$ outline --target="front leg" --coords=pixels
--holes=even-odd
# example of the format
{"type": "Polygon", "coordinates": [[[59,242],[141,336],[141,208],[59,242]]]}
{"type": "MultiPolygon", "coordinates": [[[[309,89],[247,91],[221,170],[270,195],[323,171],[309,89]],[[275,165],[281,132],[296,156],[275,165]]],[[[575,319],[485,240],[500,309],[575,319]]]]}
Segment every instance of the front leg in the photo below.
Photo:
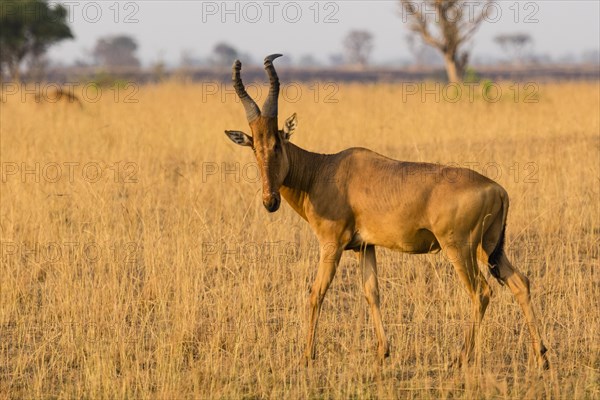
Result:
{"type": "Polygon", "coordinates": [[[305,354],[306,364],[311,359],[315,359],[315,337],[322,303],[325,295],[334,277],[343,249],[340,245],[336,243],[329,242],[320,244],[320,257],[317,274],[311,290],[308,306],[308,323],[307,340],[305,354]]]}
{"type": "Polygon", "coordinates": [[[370,311],[378,341],[378,356],[381,361],[389,356],[389,345],[385,333],[381,316],[379,290],[378,284],[376,260],[375,248],[372,244],[357,250],[358,254],[360,267],[362,272],[362,279],[365,297],[370,307],[370,311]]]}

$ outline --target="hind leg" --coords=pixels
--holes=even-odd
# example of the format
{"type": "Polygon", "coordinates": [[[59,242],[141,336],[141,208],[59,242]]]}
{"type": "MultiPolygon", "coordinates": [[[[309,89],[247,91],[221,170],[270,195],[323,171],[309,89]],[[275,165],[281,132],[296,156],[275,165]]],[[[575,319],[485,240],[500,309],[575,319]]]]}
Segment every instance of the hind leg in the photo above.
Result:
{"type": "Polygon", "coordinates": [[[464,285],[472,302],[472,317],[466,329],[465,335],[465,339],[460,356],[454,363],[459,364],[465,363],[473,359],[474,353],[475,343],[481,322],[483,318],[492,293],[490,288],[485,278],[480,271],[477,264],[476,249],[468,244],[461,244],[460,246],[450,245],[446,247],[445,252],[454,266],[459,278],[464,285]]]}
{"type": "Polygon", "coordinates": [[[531,336],[533,349],[536,356],[537,362],[540,368],[549,369],[549,363],[545,354],[547,350],[542,341],[538,326],[537,320],[531,303],[530,294],[530,285],[527,277],[514,268],[504,253],[502,253],[496,266],[498,278],[507,285],[515,297],[521,308],[525,316],[531,336]]]}

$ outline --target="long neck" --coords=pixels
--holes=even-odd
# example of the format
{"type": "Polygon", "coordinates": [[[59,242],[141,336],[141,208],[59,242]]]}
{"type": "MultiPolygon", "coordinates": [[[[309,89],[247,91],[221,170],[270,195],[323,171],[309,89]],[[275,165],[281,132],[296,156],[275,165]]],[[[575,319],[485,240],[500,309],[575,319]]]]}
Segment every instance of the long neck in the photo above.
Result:
{"type": "Polygon", "coordinates": [[[327,155],[315,153],[305,150],[289,142],[286,149],[289,161],[289,170],[287,175],[284,180],[281,192],[286,200],[299,214],[305,218],[302,205],[304,201],[311,191],[315,182],[322,174],[326,161],[327,155]]]}
{"type": "Polygon", "coordinates": [[[291,189],[300,190],[305,192],[309,192],[314,182],[319,175],[327,155],[323,154],[315,153],[305,150],[291,143],[287,143],[287,153],[289,161],[289,172],[284,180],[283,185],[291,189]]]}

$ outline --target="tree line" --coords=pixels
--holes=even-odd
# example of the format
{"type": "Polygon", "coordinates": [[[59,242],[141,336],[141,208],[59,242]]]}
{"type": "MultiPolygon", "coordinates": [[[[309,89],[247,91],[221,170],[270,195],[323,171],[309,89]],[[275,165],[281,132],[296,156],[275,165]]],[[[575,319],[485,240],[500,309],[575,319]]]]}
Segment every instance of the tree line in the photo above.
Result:
{"type": "MultiPolygon", "coordinates": [[[[464,0],[398,0],[400,20],[409,28],[410,33],[406,38],[406,45],[419,65],[427,52],[435,52],[444,63],[448,81],[459,82],[464,78],[470,59],[470,50],[468,45],[481,25],[489,14],[490,6],[495,0],[484,0],[476,11],[468,6],[471,2],[464,0]]],[[[16,81],[20,80],[22,68],[26,66],[30,76],[43,69],[47,62],[45,55],[49,47],[61,41],[75,38],[67,22],[67,10],[62,5],[42,0],[0,0],[0,74],[16,81]]],[[[79,65],[100,65],[108,67],[140,67],[140,62],[136,54],[138,47],[136,40],[128,35],[116,35],[98,39],[91,53],[92,62],[80,60],[79,65]]],[[[331,58],[333,64],[347,63],[361,69],[367,68],[374,45],[374,36],[367,30],[350,30],[342,41],[345,57],[337,56],[331,58]]],[[[496,36],[495,41],[515,63],[523,63],[523,53],[532,43],[531,36],[526,33],[507,33],[496,36]]],[[[224,42],[215,44],[210,61],[212,65],[228,65],[241,54],[232,46],[224,42]]],[[[192,66],[196,60],[188,53],[183,53],[181,60],[181,66],[192,66]]],[[[317,63],[311,55],[300,58],[300,65],[310,66],[317,63]]]]}

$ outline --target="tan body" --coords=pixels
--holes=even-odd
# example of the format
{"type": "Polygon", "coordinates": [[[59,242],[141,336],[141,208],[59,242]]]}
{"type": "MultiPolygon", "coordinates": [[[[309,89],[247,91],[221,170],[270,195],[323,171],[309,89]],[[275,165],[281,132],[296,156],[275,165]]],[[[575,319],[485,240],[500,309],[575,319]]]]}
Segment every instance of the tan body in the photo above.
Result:
{"type": "MultiPolygon", "coordinates": [[[[303,172],[294,176],[288,175],[281,188],[281,193],[290,205],[317,230],[324,220],[339,225],[339,240],[348,249],[367,244],[379,245],[409,253],[421,254],[440,250],[440,241],[452,240],[449,236],[468,219],[468,226],[476,226],[487,215],[489,225],[490,217],[498,215],[502,219],[503,201],[508,202],[506,192],[498,184],[471,170],[445,167],[435,164],[403,162],[393,160],[364,148],[352,148],[333,155],[312,154],[289,143],[288,155],[293,152],[302,156],[291,162],[292,170],[303,172]],[[298,175],[308,176],[311,184],[303,184],[307,179],[298,175]],[[308,157],[314,157],[309,163],[301,164],[308,157]]],[[[455,232],[462,239],[465,232],[455,232]]]]}
{"type": "Polygon", "coordinates": [[[253,136],[237,131],[225,131],[236,144],[253,147],[261,173],[264,206],[272,213],[279,208],[281,194],[295,211],[309,223],[320,243],[320,259],[308,306],[308,327],[305,360],[314,359],[317,324],[323,299],[331,283],[344,250],[355,250],[362,272],[365,297],[369,305],[378,341],[378,353],[381,359],[388,356],[389,348],[381,317],[375,246],[382,246],[410,253],[424,253],[442,251],[455,268],[472,301],[472,313],[463,348],[457,360],[459,364],[472,358],[476,334],[491,295],[491,290],[479,268],[478,261],[489,268],[493,276],[510,288],[524,312],[532,339],[533,349],[540,367],[548,368],[548,363],[531,302],[528,279],[511,265],[503,251],[504,237],[509,203],[506,191],[495,182],[469,169],[445,167],[436,164],[401,162],[385,157],[367,149],[353,148],[331,155],[312,153],[288,142],[297,125],[295,114],[286,121],[282,130],[277,129],[277,109],[278,79],[271,61],[279,55],[265,58],[265,67],[271,80],[272,90],[261,112],[245,92],[239,75],[241,63],[235,62],[233,78],[237,93],[245,107],[253,136]]]}

